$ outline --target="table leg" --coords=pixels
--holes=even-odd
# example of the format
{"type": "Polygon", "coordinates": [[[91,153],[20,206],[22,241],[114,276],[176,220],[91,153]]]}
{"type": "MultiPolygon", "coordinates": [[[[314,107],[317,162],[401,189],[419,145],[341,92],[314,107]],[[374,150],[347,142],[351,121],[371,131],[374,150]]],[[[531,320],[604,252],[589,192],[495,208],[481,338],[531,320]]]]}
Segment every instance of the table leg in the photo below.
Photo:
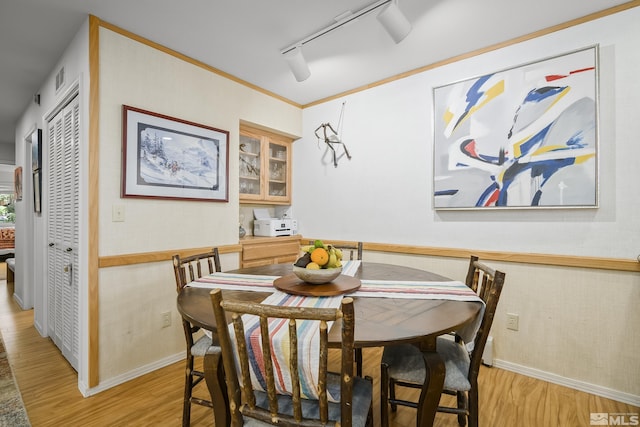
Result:
{"type": "Polygon", "coordinates": [[[210,393],[213,405],[213,414],[216,427],[230,426],[229,402],[225,379],[221,352],[219,347],[211,346],[205,355],[203,363],[205,380],[210,393]]]}
{"type": "Polygon", "coordinates": [[[418,402],[417,427],[429,427],[433,425],[443,387],[445,375],[445,369],[443,360],[436,351],[436,340],[434,338],[419,345],[419,347],[422,352],[424,358],[426,371],[426,378],[418,402]]]}

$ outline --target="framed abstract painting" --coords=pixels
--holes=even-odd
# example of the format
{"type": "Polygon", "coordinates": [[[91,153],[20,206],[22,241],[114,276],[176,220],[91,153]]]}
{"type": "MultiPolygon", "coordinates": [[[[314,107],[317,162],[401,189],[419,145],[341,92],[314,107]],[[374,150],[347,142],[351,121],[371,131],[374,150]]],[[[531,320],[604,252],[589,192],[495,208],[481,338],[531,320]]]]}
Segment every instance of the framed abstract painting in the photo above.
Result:
{"type": "Polygon", "coordinates": [[[598,45],[435,88],[433,92],[434,108],[434,209],[540,208],[598,208],[598,45]]]}
{"type": "Polygon", "coordinates": [[[228,202],[228,191],[229,133],[219,129],[123,105],[123,152],[122,197],[154,198],[228,202]]]}

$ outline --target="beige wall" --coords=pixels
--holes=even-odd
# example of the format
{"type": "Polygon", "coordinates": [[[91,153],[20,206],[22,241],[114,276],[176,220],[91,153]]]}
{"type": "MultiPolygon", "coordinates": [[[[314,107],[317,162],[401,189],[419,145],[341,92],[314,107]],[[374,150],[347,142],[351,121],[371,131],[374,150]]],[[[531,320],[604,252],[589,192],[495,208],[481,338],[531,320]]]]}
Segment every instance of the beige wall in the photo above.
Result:
{"type": "MultiPolygon", "coordinates": [[[[637,405],[640,394],[640,365],[637,360],[640,349],[640,335],[635,332],[640,322],[638,303],[640,299],[640,279],[637,273],[488,261],[489,265],[506,273],[506,279],[491,333],[494,339],[494,365],[637,405]],[[519,331],[506,329],[506,313],[519,314],[519,331]]],[[[456,280],[464,281],[469,260],[368,252],[363,256],[366,261],[398,264],[434,271],[456,280]]]]}
{"type": "MultiPolygon", "coordinates": [[[[238,132],[240,119],[292,135],[301,135],[301,109],[213,73],[203,68],[104,28],[100,28],[100,77],[99,256],[233,244],[238,242],[238,132]],[[124,104],[229,131],[229,203],[221,203],[120,198],[122,109],[124,104]],[[113,205],[122,205],[125,211],[125,222],[111,222],[113,205]]],[[[175,308],[175,285],[171,263],[163,262],[124,267],[101,269],[99,274],[100,384],[118,381],[138,369],[146,369],[153,364],[183,352],[184,340],[178,314],[175,308]],[[172,311],[173,325],[169,328],[161,329],[161,312],[172,311]]],[[[224,269],[237,267],[237,254],[223,257],[224,269]]]]}

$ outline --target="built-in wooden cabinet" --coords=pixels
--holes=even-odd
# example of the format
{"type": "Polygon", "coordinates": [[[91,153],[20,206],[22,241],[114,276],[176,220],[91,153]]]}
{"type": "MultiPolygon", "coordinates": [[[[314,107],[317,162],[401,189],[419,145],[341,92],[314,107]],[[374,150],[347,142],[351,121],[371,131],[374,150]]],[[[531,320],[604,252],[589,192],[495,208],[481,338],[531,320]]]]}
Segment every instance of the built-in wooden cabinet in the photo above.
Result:
{"type": "Polygon", "coordinates": [[[239,198],[241,202],[255,202],[271,204],[291,204],[291,154],[292,140],[283,136],[241,125],[240,131],[239,160],[239,198]]]}
{"type": "Polygon", "coordinates": [[[300,236],[294,236],[268,237],[248,236],[239,240],[243,248],[242,249],[241,268],[252,267],[283,263],[289,263],[293,264],[297,259],[300,249],[300,236]]]}

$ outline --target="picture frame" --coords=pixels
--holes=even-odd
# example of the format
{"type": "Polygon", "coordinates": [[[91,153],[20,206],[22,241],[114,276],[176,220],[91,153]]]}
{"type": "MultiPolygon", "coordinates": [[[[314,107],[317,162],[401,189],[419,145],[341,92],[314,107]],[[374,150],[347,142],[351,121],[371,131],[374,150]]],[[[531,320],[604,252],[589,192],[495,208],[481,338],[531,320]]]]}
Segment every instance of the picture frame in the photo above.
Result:
{"type": "Polygon", "coordinates": [[[212,127],[129,106],[123,104],[122,169],[122,198],[128,197],[201,201],[228,202],[229,132],[212,127]]]}
{"type": "Polygon", "coordinates": [[[15,200],[17,201],[21,201],[22,199],[22,187],[23,189],[22,180],[22,167],[16,167],[14,171],[14,188],[15,200]]]}
{"type": "Polygon", "coordinates": [[[517,208],[598,208],[598,46],[594,45],[566,53],[438,87],[433,88],[434,133],[433,146],[433,205],[435,210],[517,208]]]}
{"type": "Polygon", "coordinates": [[[42,209],[41,207],[42,195],[41,191],[42,187],[42,180],[41,171],[42,170],[38,169],[33,172],[33,184],[34,206],[34,212],[41,213],[42,209]]]}
{"type": "Polygon", "coordinates": [[[42,129],[37,129],[32,136],[32,171],[40,170],[42,165],[42,129]]]}

